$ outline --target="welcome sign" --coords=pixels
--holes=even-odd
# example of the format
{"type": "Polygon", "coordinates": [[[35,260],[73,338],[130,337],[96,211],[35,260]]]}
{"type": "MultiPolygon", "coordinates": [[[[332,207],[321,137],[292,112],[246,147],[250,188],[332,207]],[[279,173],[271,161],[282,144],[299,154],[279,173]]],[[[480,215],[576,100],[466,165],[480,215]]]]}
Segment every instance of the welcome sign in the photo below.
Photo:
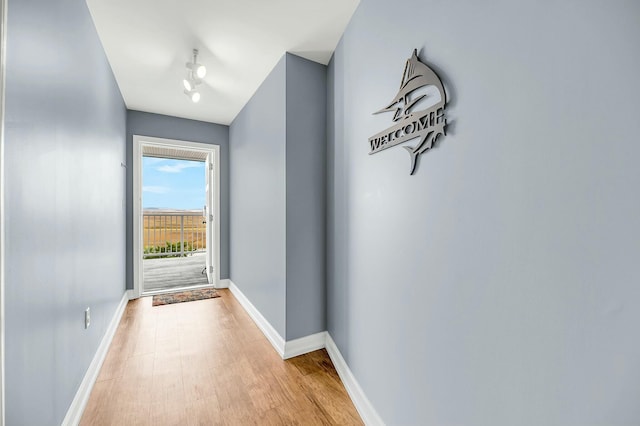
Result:
{"type": "Polygon", "coordinates": [[[370,155],[414,139],[421,139],[415,147],[404,146],[411,158],[410,175],[414,174],[416,170],[418,157],[432,147],[438,137],[445,134],[446,119],[444,112],[447,100],[445,91],[440,79],[434,71],[419,60],[416,49],[406,63],[399,91],[395,97],[387,107],[374,113],[394,112],[393,122],[397,123],[369,138],[370,155]],[[413,110],[427,102],[429,97],[439,97],[434,104],[418,111],[413,110]],[[429,86],[433,86],[438,92],[437,96],[433,94],[423,93],[429,86]]]}

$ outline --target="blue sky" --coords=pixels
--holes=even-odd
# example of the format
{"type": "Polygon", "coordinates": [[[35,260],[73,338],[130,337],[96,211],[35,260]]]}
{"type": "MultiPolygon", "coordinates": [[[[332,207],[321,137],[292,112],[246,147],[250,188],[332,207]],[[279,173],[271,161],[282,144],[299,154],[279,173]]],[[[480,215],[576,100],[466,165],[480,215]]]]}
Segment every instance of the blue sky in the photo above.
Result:
{"type": "Polygon", "coordinates": [[[202,209],[205,201],[205,189],[204,162],[147,157],[143,157],[143,185],[142,204],[144,208],[187,209],[202,209]]]}

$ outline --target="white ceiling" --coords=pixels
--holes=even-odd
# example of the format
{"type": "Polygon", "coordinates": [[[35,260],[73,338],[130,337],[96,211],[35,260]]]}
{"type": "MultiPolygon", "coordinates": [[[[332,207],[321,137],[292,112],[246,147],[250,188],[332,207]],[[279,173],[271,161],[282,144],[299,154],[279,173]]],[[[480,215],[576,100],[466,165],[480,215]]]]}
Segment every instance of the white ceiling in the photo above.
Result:
{"type": "Polygon", "coordinates": [[[229,125],[286,51],[326,65],[360,0],[87,0],[89,9],[128,109],[151,112],[229,125]],[[182,80],[186,75],[185,63],[190,61],[193,47],[200,50],[199,62],[207,66],[207,74],[199,90],[202,95],[200,102],[194,105],[183,92],[182,80]]]}

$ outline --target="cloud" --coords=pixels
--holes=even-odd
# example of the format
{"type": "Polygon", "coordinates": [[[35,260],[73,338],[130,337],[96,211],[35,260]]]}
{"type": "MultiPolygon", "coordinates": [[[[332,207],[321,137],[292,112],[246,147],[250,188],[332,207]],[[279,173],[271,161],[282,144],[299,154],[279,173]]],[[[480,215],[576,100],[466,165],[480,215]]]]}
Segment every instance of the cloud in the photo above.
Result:
{"type": "Polygon", "coordinates": [[[170,188],[162,186],[143,186],[142,190],[145,192],[157,194],[165,194],[169,192],[170,192],[170,188]]]}
{"type": "Polygon", "coordinates": [[[196,162],[185,162],[183,163],[178,163],[171,165],[164,165],[156,168],[156,170],[160,172],[171,173],[181,173],[183,169],[192,168],[202,168],[204,163],[196,162]]]}
{"type": "Polygon", "coordinates": [[[163,162],[168,161],[170,160],[166,158],[152,157],[146,157],[145,155],[144,160],[145,164],[150,165],[157,164],[163,162]]]}

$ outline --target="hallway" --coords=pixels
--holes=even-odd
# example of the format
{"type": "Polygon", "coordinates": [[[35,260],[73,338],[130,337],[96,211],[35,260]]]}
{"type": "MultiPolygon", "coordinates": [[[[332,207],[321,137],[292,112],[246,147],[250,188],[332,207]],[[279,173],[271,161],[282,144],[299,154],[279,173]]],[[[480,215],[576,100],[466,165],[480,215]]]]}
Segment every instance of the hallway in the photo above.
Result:
{"type": "Polygon", "coordinates": [[[222,424],[226,425],[255,424],[336,424],[345,425],[362,423],[325,350],[283,361],[228,290],[221,290],[221,298],[155,307],[151,307],[151,298],[147,297],[129,302],[100,373],[83,416],[81,425],[143,425],[222,424]]]}

